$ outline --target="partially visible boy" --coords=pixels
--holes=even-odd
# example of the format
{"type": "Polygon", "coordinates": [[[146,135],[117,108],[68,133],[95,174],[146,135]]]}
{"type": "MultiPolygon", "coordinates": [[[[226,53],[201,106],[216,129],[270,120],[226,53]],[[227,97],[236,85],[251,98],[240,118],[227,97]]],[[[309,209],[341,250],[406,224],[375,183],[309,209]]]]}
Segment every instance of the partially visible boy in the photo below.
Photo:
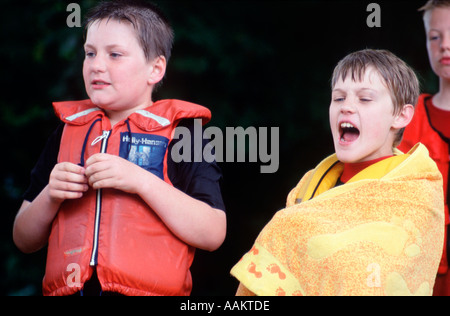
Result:
{"type": "Polygon", "coordinates": [[[450,296],[450,274],[448,270],[448,255],[449,251],[448,232],[449,216],[448,201],[450,193],[448,182],[450,170],[449,166],[450,160],[450,0],[430,0],[419,10],[424,12],[424,24],[426,33],[429,61],[434,72],[439,78],[439,91],[434,95],[426,93],[420,95],[415,114],[411,124],[406,128],[403,141],[398,148],[405,152],[409,150],[418,142],[423,143],[430,152],[430,156],[436,163],[443,176],[446,224],[446,236],[443,249],[443,254],[433,294],[437,296],[450,296]]]}
{"type": "Polygon", "coordinates": [[[382,50],[362,50],[349,55],[339,62],[333,74],[332,83],[332,99],[330,107],[330,124],[336,153],[322,161],[315,169],[307,173],[289,195],[286,208],[278,212],[260,233],[253,247],[232,270],[232,274],[241,281],[236,295],[431,295],[441,254],[441,247],[444,231],[444,211],[442,193],[442,178],[435,164],[429,157],[425,147],[419,143],[406,155],[394,149],[401,139],[403,130],[412,118],[419,91],[418,81],[413,71],[401,60],[390,52],[382,50]]]}
{"type": "Polygon", "coordinates": [[[205,124],[212,116],[208,109],[191,103],[175,100],[152,101],[153,88],[163,80],[173,41],[172,28],[153,5],[139,1],[105,1],[93,9],[88,18],[83,75],[89,100],[54,103],[55,111],[64,124],[53,135],[32,173],[31,183],[14,224],[14,240],[19,249],[27,253],[36,251],[48,244],[46,273],[43,282],[44,295],[91,295],[111,294],[134,295],[189,295],[192,287],[190,268],[196,248],[212,251],[218,248],[224,240],[226,231],[226,218],[218,182],[222,174],[216,164],[183,162],[176,165],[170,154],[175,128],[181,124],[192,128],[194,118],[201,118],[205,124]]]}

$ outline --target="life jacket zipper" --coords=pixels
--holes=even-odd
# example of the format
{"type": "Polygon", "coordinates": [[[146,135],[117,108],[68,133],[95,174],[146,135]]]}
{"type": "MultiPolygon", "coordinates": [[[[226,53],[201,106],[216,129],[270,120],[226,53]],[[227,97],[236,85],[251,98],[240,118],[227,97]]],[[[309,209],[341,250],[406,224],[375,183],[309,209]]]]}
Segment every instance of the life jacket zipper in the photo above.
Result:
{"type": "MultiPolygon", "coordinates": [[[[94,234],[92,251],[91,255],[90,266],[96,266],[98,261],[98,256],[99,234],[100,224],[102,197],[102,189],[97,189],[96,206],[95,216],[94,229],[94,234]]],[[[100,141],[102,141],[100,153],[106,153],[108,139],[110,135],[110,131],[103,131],[102,135],[96,138],[91,145],[94,145],[100,141]]]]}

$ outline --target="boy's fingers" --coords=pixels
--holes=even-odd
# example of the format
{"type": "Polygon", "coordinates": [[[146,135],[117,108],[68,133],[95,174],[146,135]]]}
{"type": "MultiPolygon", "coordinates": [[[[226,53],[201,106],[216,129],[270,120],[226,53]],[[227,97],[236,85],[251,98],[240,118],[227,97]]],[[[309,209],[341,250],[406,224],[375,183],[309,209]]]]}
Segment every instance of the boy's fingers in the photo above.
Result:
{"type": "Polygon", "coordinates": [[[95,154],[88,158],[86,162],[86,167],[87,167],[97,162],[103,161],[107,160],[108,156],[108,154],[107,154],[97,153],[99,154],[95,154]]]}
{"type": "Polygon", "coordinates": [[[69,163],[62,163],[58,165],[56,169],[52,172],[51,177],[57,180],[65,182],[82,183],[87,183],[87,179],[85,175],[85,169],[82,167],[69,163]]]}
{"type": "Polygon", "coordinates": [[[77,199],[82,197],[85,191],[71,191],[55,190],[51,190],[50,194],[53,199],[60,200],[62,201],[68,199],[77,199]]]}
{"type": "Polygon", "coordinates": [[[86,164],[85,173],[86,177],[90,178],[93,175],[97,173],[109,170],[116,165],[115,161],[115,157],[107,154],[97,154],[92,156],[87,160],[86,164]]]}
{"type": "Polygon", "coordinates": [[[62,184],[61,182],[59,189],[60,191],[69,192],[86,192],[88,189],[89,188],[87,184],[79,183],[75,183],[63,182],[62,184]]]}
{"type": "Polygon", "coordinates": [[[84,175],[85,171],[85,168],[75,164],[68,162],[64,162],[57,165],[59,166],[59,170],[73,173],[80,174],[84,175]]]}
{"type": "Polygon", "coordinates": [[[87,183],[87,177],[84,175],[77,174],[68,172],[64,172],[64,173],[57,174],[55,177],[56,179],[62,182],[73,183],[78,184],[82,184],[87,183]]]}

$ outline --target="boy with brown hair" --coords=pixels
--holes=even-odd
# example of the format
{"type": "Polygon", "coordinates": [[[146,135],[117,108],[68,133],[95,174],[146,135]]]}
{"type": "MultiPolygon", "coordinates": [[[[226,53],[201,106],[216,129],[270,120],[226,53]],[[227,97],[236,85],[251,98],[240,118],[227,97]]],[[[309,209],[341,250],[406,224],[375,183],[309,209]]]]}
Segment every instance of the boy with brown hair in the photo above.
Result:
{"type": "Polygon", "coordinates": [[[288,196],[286,208],[278,212],[260,233],[253,247],[230,272],[241,282],[236,295],[431,295],[440,257],[444,223],[444,212],[442,194],[442,178],[435,164],[429,157],[425,147],[419,143],[406,155],[394,149],[401,139],[402,131],[412,118],[419,91],[419,85],[416,75],[403,61],[388,51],[367,49],[350,54],[339,62],[333,74],[332,83],[332,98],[329,110],[331,129],[336,153],[322,161],[315,169],[308,172],[288,196]]]}
{"type": "Polygon", "coordinates": [[[154,6],[142,1],[117,1],[103,2],[93,9],[88,16],[83,73],[88,100],[53,103],[55,111],[64,124],[52,137],[32,173],[31,183],[14,224],[14,240],[19,249],[27,253],[36,251],[48,244],[46,273],[43,282],[44,295],[100,294],[143,295],[189,295],[192,287],[190,268],[196,248],[212,251],[218,248],[224,240],[226,231],[226,218],[218,182],[222,174],[215,163],[175,163],[170,154],[176,127],[182,125],[192,129],[193,119],[200,118],[206,124],[211,118],[211,111],[198,105],[178,100],[152,101],[152,93],[156,85],[163,79],[172,46],[173,34],[171,27],[154,6]]]}
{"type": "Polygon", "coordinates": [[[448,183],[450,170],[449,166],[450,160],[450,0],[431,0],[418,10],[424,12],[423,16],[426,35],[429,60],[434,73],[439,77],[439,91],[434,95],[424,93],[420,95],[415,115],[411,123],[406,129],[403,141],[398,148],[403,151],[408,151],[418,142],[423,143],[428,149],[431,157],[436,163],[443,176],[443,187],[445,195],[446,237],[444,242],[443,253],[433,295],[442,296],[450,296],[450,275],[448,271],[448,255],[449,251],[448,234],[449,215],[448,202],[450,191],[448,183]]]}

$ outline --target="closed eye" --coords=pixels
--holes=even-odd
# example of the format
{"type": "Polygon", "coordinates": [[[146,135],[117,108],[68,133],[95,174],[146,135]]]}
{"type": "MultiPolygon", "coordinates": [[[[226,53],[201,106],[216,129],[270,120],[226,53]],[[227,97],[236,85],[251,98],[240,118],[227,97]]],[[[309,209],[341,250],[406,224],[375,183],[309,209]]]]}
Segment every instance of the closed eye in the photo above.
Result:
{"type": "Polygon", "coordinates": [[[430,42],[431,41],[439,40],[440,39],[440,35],[430,35],[429,38],[430,42]]]}

